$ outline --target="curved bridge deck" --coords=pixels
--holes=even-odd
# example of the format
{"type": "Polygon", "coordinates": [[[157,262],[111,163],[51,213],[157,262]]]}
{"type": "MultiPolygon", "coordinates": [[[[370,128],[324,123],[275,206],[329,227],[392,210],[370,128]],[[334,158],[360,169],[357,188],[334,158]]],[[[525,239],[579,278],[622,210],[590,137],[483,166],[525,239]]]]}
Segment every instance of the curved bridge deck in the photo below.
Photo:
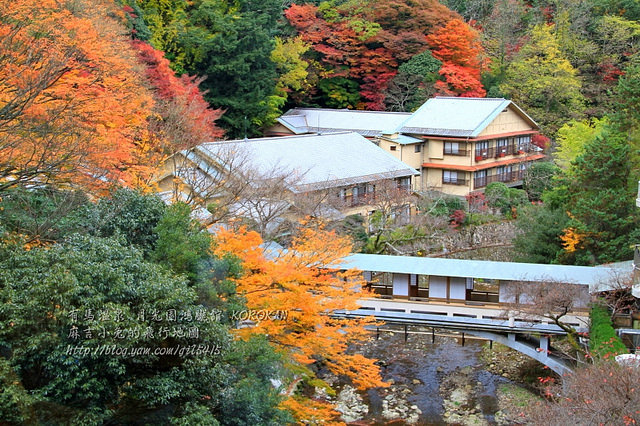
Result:
{"type": "Polygon", "coordinates": [[[573,367],[566,359],[552,351],[549,344],[551,335],[563,335],[567,333],[555,324],[534,323],[520,320],[510,320],[479,318],[456,317],[421,313],[393,312],[379,311],[372,309],[359,309],[353,311],[341,310],[335,311],[332,315],[339,318],[361,318],[373,316],[378,320],[391,324],[414,325],[446,329],[463,332],[479,337],[498,342],[522,353],[540,362],[562,376],[572,372],[573,367]]]}

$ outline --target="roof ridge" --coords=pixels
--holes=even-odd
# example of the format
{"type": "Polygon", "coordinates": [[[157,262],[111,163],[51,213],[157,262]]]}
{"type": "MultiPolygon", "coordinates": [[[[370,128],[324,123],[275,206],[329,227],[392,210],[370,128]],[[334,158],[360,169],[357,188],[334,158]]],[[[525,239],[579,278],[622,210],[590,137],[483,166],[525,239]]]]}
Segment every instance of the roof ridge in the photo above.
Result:
{"type": "Polygon", "coordinates": [[[253,142],[275,140],[281,140],[299,138],[312,138],[319,137],[340,135],[345,134],[358,134],[357,132],[345,130],[343,131],[338,131],[328,134],[319,134],[315,133],[295,135],[269,137],[253,138],[241,139],[225,140],[205,142],[200,145],[225,144],[244,142],[253,142]]]}
{"type": "Polygon", "coordinates": [[[496,117],[501,111],[508,107],[512,102],[503,98],[500,98],[501,100],[500,104],[497,105],[491,113],[486,116],[484,120],[483,120],[472,130],[472,134],[474,137],[479,135],[496,117]]]}
{"type": "Polygon", "coordinates": [[[508,100],[505,98],[499,98],[477,97],[466,97],[446,96],[437,96],[434,98],[430,98],[433,99],[442,99],[463,100],[470,100],[489,101],[501,101],[508,100]]]}
{"type": "Polygon", "coordinates": [[[411,115],[411,112],[389,111],[365,110],[340,109],[320,108],[313,108],[297,107],[288,111],[283,116],[288,114],[293,111],[299,111],[303,110],[314,111],[340,112],[361,113],[378,114],[401,115],[411,115]]]}

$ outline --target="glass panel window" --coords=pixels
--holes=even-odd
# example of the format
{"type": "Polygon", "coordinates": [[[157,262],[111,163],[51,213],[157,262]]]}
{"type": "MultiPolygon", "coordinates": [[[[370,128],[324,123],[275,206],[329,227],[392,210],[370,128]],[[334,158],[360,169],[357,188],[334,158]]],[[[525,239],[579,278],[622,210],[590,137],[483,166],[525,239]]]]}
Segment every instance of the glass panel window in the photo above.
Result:
{"type": "Polygon", "coordinates": [[[458,155],[460,152],[460,147],[458,142],[445,142],[444,145],[444,154],[449,154],[458,155]]]}
{"type": "Polygon", "coordinates": [[[443,170],[443,183],[457,183],[458,177],[458,175],[456,171],[449,171],[445,170],[444,172],[443,170]]]}
{"type": "Polygon", "coordinates": [[[416,153],[420,153],[421,151],[421,144],[416,144],[414,147],[414,152],[416,153]]]}
{"type": "Polygon", "coordinates": [[[465,178],[465,172],[453,171],[447,170],[443,170],[443,183],[445,184],[466,185],[465,178]]]}
{"type": "Polygon", "coordinates": [[[517,136],[516,140],[518,151],[527,151],[530,149],[531,137],[530,135],[526,135],[522,136],[517,136]]]}
{"type": "Polygon", "coordinates": [[[480,141],[475,143],[475,156],[483,158],[483,159],[487,157],[489,152],[489,146],[488,141],[480,141]]]}
{"type": "Polygon", "coordinates": [[[496,156],[503,156],[507,154],[508,148],[508,139],[504,138],[506,139],[498,139],[496,142],[496,156]]]}

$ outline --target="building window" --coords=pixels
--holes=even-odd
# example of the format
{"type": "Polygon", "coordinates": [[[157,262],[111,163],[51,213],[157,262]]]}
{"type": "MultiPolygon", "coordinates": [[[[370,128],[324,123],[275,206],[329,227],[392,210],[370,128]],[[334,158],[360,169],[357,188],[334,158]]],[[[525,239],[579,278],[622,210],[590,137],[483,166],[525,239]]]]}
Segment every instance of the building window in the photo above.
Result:
{"type": "Polygon", "coordinates": [[[397,188],[405,191],[409,191],[411,188],[411,178],[409,177],[402,177],[404,178],[400,178],[396,179],[396,182],[397,188]]]}
{"type": "Polygon", "coordinates": [[[420,153],[421,151],[421,144],[415,144],[414,147],[414,152],[416,153],[420,153]]]}
{"type": "Polygon", "coordinates": [[[501,166],[496,168],[496,170],[497,180],[501,182],[511,182],[513,179],[512,168],[509,164],[509,166],[501,166]]]}
{"type": "Polygon", "coordinates": [[[474,174],[474,188],[479,188],[483,187],[487,185],[487,170],[479,170],[481,171],[476,171],[474,174]]]}
{"type": "Polygon", "coordinates": [[[461,143],[457,142],[445,142],[444,145],[444,154],[451,155],[466,156],[467,154],[465,145],[461,143]]]}
{"type": "Polygon", "coordinates": [[[504,138],[502,139],[498,139],[496,143],[496,156],[504,156],[508,154],[509,154],[508,149],[508,139],[504,138]]]}
{"type": "Polygon", "coordinates": [[[464,185],[466,184],[465,179],[465,172],[452,171],[448,170],[443,170],[443,184],[464,185]]]}
{"type": "Polygon", "coordinates": [[[516,142],[518,151],[523,152],[529,152],[531,148],[530,146],[531,144],[531,136],[529,135],[525,135],[523,136],[519,136],[516,138],[516,142]]]}
{"type": "Polygon", "coordinates": [[[391,145],[390,148],[391,151],[396,151],[397,147],[395,145],[391,145]]]}
{"type": "Polygon", "coordinates": [[[476,161],[479,161],[488,158],[489,154],[489,148],[488,141],[480,141],[475,143],[475,151],[476,161]]]}

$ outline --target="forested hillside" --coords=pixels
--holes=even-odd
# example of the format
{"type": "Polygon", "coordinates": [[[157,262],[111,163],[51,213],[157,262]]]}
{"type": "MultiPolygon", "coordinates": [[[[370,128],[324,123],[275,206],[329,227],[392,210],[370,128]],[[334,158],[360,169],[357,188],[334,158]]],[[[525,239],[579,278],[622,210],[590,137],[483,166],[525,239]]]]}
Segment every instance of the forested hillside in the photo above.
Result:
{"type": "MultiPolygon", "coordinates": [[[[211,235],[190,217],[192,205],[167,206],[152,193],[160,164],[174,153],[207,141],[260,135],[280,114],[295,106],[412,111],[433,95],[511,98],[541,125],[542,133],[535,142],[554,160],[532,167],[522,192],[499,187],[493,208],[516,219],[522,234],[515,242],[519,260],[544,263],[595,264],[631,258],[631,245],[640,241],[640,216],[634,202],[640,171],[640,4],[634,0],[445,0],[342,0],[298,2],[270,0],[0,0],[0,423],[79,423],[274,424],[339,421],[339,414],[324,400],[313,399],[319,389],[333,395],[321,372],[348,378],[359,390],[382,385],[375,361],[347,352],[348,343],[365,337],[363,324],[333,319],[323,314],[361,296],[352,277],[324,269],[352,250],[349,240],[313,221],[302,224],[284,238],[296,254],[274,260],[264,257],[259,234],[241,227],[211,235]],[[116,356],[99,348],[199,348],[211,356],[116,356]],[[273,311],[291,315],[291,321],[267,321],[243,330],[237,312],[273,311]],[[194,327],[190,314],[206,311],[194,327]],[[167,311],[183,312],[179,328],[177,317],[167,311]],[[98,318],[97,311],[120,316],[98,318]]],[[[379,235],[367,234],[361,217],[342,225],[374,253],[382,251],[382,233],[401,234],[392,213],[372,217],[379,235]]],[[[464,226],[464,200],[439,200],[428,211],[443,210],[438,219],[446,229],[464,226]]],[[[410,225],[418,235],[430,235],[430,221],[410,225]]]]}

